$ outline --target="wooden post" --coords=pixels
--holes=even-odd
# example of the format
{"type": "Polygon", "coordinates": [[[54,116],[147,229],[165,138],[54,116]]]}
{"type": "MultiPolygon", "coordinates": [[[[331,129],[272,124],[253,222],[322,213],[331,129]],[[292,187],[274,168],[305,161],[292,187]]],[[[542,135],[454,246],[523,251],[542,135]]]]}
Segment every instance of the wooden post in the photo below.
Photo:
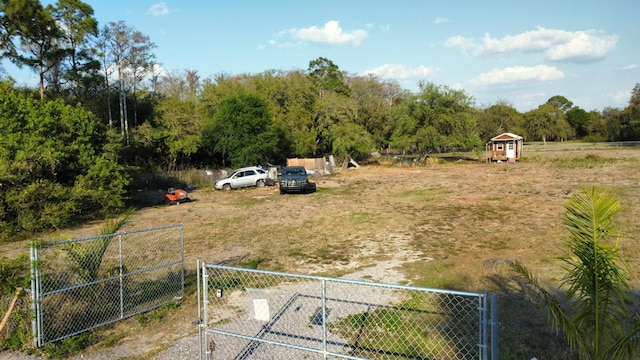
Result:
{"type": "Polygon", "coordinates": [[[0,333],[3,330],[11,314],[20,293],[23,289],[22,288],[18,288],[15,295],[10,304],[6,314],[4,316],[1,323],[0,324],[0,333]]]}

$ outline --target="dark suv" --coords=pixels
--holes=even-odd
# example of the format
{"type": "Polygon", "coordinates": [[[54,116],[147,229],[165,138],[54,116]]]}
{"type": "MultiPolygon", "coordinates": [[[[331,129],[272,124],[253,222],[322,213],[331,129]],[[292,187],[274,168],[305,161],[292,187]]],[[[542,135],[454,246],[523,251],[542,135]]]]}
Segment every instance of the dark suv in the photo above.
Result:
{"type": "Polygon", "coordinates": [[[280,193],[282,194],[294,192],[301,193],[306,193],[316,191],[316,184],[309,181],[308,175],[304,167],[300,166],[288,166],[281,169],[280,186],[280,193]]]}

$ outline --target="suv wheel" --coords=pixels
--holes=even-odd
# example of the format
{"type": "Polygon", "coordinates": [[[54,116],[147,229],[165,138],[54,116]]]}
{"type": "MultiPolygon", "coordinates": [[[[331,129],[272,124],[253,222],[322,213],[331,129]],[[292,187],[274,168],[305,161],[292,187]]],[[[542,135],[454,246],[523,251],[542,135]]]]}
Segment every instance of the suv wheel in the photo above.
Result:
{"type": "Polygon", "coordinates": [[[223,190],[224,190],[228,191],[232,189],[230,184],[224,184],[223,186],[223,190]]]}
{"type": "Polygon", "coordinates": [[[265,187],[265,181],[261,179],[256,182],[256,186],[259,188],[265,187]]]}

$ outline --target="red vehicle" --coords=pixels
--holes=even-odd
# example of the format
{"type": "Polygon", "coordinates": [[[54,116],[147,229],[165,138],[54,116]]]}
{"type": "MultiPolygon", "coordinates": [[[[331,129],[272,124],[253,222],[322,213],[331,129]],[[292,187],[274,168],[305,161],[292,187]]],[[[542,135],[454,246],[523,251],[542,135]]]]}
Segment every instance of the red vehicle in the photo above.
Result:
{"type": "Polygon", "coordinates": [[[161,200],[161,204],[166,204],[173,205],[191,201],[186,190],[181,189],[169,188],[166,194],[161,200]]]}

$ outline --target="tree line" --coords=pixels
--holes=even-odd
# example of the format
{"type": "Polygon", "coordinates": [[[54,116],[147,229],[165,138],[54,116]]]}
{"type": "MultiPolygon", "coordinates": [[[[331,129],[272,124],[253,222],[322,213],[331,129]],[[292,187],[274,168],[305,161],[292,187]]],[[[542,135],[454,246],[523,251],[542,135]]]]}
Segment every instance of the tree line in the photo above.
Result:
{"type": "Polygon", "coordinates": [[[8,72],[1,68],[0,155],[0,242],[22,234],[53,229],[123,210],[136,173],[190,168],[235,167],[266,162],[281,163],[292,157],[316,157],[330,155],[360,157],[375,151],[411,154],[425,154],[456,150],[478,150],[491,138],[505,131],[522,135],[526,141],[611,141],[640,140],[640,83],[634,87],[627,107],[585,111],[558,94],[534,109],[521,114],[506,99],[481,108],[466,91],[422,81],[415,93],[402,88],[395,82],[374,76],[349,74],[324,56],[311,60],[305,70],[267,70],[257,74],[217,74],[205,78],[193,70],[161,72],[154,51],[156,46],[149,37],[122,21],[99,25],[90,6],[78,0],[61,0],[45,7],[37,0],[0,0],[0,57],[39,75],[37,88],[19,87],[8,72]]]}

